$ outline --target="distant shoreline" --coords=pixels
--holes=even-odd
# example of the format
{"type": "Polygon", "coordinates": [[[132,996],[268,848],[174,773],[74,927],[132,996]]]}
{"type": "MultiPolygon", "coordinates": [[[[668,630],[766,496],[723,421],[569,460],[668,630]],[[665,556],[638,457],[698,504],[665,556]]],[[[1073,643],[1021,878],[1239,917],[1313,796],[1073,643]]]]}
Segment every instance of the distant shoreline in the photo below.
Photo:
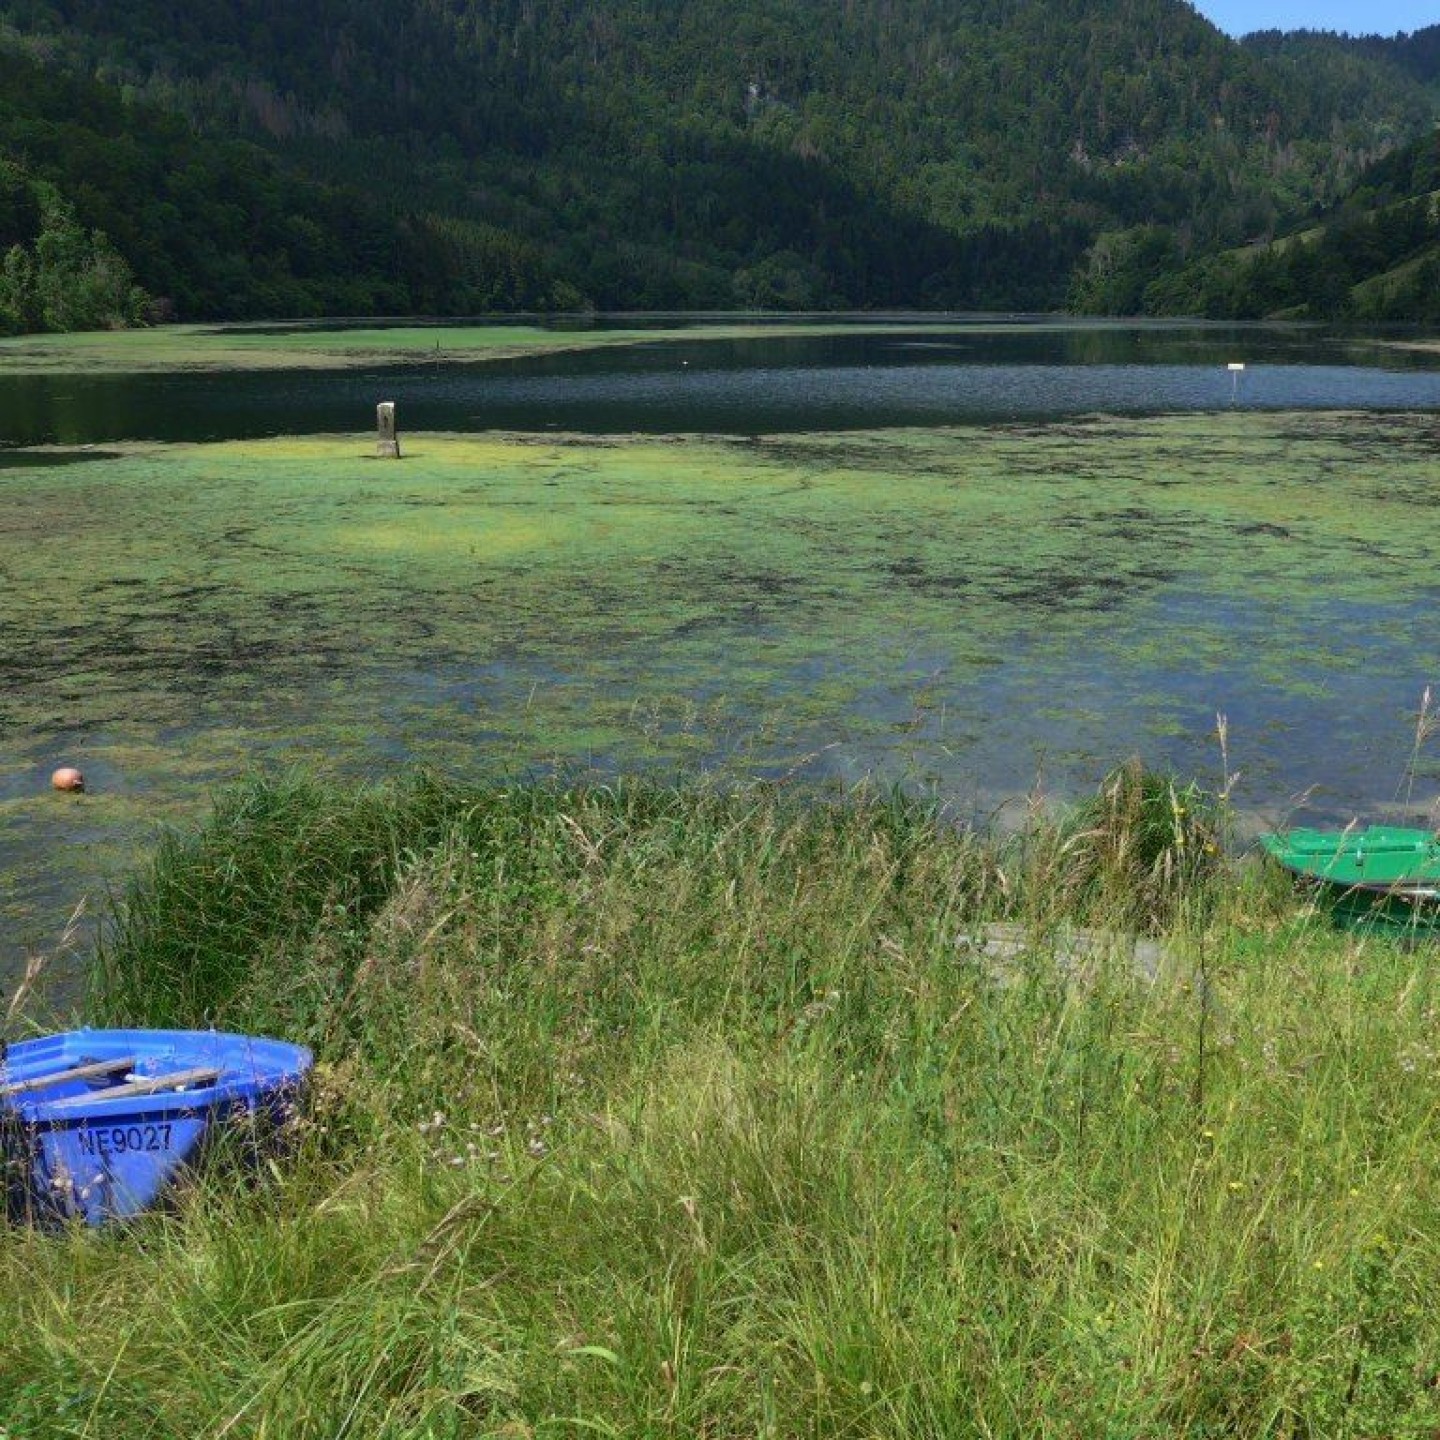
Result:
{"type": "Polygon", "coordinates": [[[795,338],[819,335],[963,333],[967,335],[1052,328],[1134,329],[1211,328],[1217,323],[1198,320],[1165,321],[1048,315],[965,315],[907,313],[866,317],[753,318],[656,316],[686,323],[577,330],[553,329],[543,323],[464,324],[315,322],[277,322],[254,326],[200,323],[127,330],[34,334],[0,339],[0,375],[180,373],[273,370],[333,370],[377,365],[474,364],[661,342],[795,338]]]}

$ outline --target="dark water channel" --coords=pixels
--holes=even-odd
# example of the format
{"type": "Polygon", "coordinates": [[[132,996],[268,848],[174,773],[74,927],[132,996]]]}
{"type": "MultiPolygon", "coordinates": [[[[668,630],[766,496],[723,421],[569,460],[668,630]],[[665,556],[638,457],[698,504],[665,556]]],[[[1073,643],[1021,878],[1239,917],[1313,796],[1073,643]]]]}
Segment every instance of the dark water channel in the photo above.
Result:
{"type": "Polygon", "coordinates": [[[724,340],[678,340],[483,364],[437,360],[351,370],[110,375],[0,375],[0,445],[97,444],[122,440],[203,441],[310,433],[350,433],[368,426],[377,398],[397,401],[402,429],[466,432],[485,430],[740,434],[956,424],[1094,413],[1144,414],[1219,410],[1359,409],[1410,410],[1440,406],[1440,358],[1383,346],[1374,337],[1297,328],[1136,328],[1073,325],[845,334],[724,340]]]}

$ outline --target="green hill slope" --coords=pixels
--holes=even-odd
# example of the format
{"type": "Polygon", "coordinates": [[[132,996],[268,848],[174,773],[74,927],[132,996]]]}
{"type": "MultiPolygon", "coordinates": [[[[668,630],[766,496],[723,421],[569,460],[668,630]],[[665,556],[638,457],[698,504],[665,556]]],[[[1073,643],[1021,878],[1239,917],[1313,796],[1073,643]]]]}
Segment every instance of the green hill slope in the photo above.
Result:
{"type": "Polygon", "coordinates": [[[147,294],[181,316],[488,309],[588,302],[603,306],[1059,306],[1096,238],[1157,225],[1176,256],[1273,232],[1341,194],[1368,162],[1431,124],[1438,107],[1427,78],[1381,58],[1312,67],[1228,40],[1180,0],[450,0],[130,0],[0,0],[0,38],[11,57],[0,119],[0,152],[64,199],[82,233],[102,229],[147,294]]]}
{"type": "Polygon", "coordinates": [[[1433,133],[1398,150],[1368,169],[1344,200],[1304,226],[1269,242],[1211,253],[1188,263],[1153,234],[1112,243],[1111,269],[1102,276],[1094,264],[1080,285],[1079,302],[1093,308],[1159,314],[1199,314],[1217,318],[1341,318],[1370,321],[1429,322],[1440,320],[1440,133],[1433,133]]]}

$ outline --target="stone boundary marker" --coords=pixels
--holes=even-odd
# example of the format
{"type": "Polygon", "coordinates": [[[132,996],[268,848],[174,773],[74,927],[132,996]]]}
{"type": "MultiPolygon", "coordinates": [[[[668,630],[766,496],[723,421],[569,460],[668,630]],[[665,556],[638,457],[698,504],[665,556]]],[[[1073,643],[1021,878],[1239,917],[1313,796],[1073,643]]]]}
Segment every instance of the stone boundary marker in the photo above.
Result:
{"type": "Polygon", "coordinates": [[[376,452],[377,458],[400,458],[400,448],[396,426],[395,401],[377,403],[377,441],[376,452]]]}

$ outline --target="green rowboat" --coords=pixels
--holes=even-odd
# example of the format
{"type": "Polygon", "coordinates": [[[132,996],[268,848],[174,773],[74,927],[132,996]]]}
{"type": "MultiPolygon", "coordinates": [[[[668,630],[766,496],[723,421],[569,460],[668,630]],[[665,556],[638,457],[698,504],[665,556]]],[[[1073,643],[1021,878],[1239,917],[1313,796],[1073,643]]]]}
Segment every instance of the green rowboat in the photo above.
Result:
{"type": "Polygon", "coordinates": [[[1388,930],[1440,929],[1440,839],[1433,831],[1387,826],[1373,826],[1334,832],[1299,829],[1259,836],[1260,845],[1273,860],[1316,891],[1320,899],[1329,904],[1338,923],[1388,930]]]}

